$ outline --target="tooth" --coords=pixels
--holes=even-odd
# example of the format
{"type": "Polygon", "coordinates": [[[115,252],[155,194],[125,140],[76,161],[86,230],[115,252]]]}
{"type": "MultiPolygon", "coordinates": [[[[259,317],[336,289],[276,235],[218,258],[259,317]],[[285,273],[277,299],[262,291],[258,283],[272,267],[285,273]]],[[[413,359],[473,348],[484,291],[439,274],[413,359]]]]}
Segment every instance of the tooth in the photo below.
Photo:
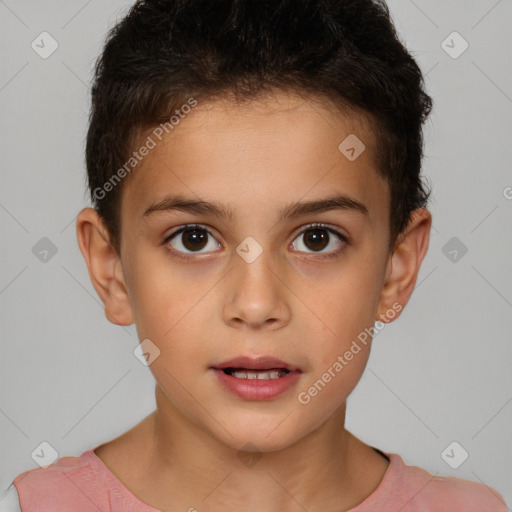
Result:
{"type": "Polygon", "coordinates": [[[280,374],[280,371],[278,370],[273,370],[263,373],[265,374],[261,373],[260,372],[259,379],[274,379],[279,378],[280,374]]]}
{"type": "Polygon", "coordinates": [[[242,379],[247,379],[247,373],[243,371],[233,371],[231,375],[234,377],[242,379]]]}
{"type": "Polygon", "coordinates": [[[277,370],[262,371],[250,370],[242,371],[244,370],[233,371],[231,374],[233,377],[241,379],[253,380],[257,379],[262,380],[270,380],[279,378],[285,373],[280,370],[276,369],[277,370]]]}

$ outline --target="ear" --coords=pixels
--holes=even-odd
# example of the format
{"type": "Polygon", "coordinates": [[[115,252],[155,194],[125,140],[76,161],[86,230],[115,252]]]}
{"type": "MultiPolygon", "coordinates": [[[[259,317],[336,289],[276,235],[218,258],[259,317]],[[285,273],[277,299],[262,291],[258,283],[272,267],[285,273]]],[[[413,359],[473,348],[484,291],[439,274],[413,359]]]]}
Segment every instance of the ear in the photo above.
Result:
{"type": "Polygon", "coordinates": [[[92,208],[85,208],[78,213],[76,225],[78,243],[82,254],[86,262],[92,284],[105,306],[105,315],[110,322],[119,325],[129,325],[133,323],[133,315],[126,286],[120,257],[111,245],[108,231],[96,210],[92,208]]]}
{"type": "Polygon", "coordinates": [[[412,212],[410,221],[406,229],[398,238],[393,251],[389,258],[384,282],[379,303],[376,320],[388,323],[397,318],[409,300],[414,289],[421,264],[428,248],[432,219],[430,213],[424,209],[417,209],[412,212]]]}

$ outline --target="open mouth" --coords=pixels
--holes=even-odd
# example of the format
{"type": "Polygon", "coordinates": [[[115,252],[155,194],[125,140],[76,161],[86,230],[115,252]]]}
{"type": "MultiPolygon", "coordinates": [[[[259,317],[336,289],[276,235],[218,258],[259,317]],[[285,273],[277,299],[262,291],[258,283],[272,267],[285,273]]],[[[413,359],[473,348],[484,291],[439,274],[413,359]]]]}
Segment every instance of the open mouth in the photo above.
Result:
{"type": "Polygon", "coordinates": [[[264,356],[256,357],[242,356],[220,363],[216,363],[210,367],[215,373],[221,386],[226,390],[245,400],[262,401],[275,399],[297,385],[303,371],[297,366],[271,356],[264,356]]]}
{"type": "Polygon", "coordinates": [[[281,368],[277,368],[261,370],[257,370],[241,368],[227,368],[221,369],[224,373],[235,378],[241,379],[254,380],[271,380],[278,379],[290,373],[289,369],[281,368]]]}

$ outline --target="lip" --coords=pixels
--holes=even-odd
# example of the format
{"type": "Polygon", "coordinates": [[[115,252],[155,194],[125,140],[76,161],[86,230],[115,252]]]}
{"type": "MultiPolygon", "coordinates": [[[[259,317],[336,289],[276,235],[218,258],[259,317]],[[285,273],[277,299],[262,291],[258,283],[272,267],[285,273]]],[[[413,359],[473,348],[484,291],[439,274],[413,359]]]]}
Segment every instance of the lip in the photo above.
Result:
{"type": "MultiPolygon", "coordinates": [[[[246,400],[263,401],[271,400],[284,393],[297,383],[301,375],[301,370],[294,370],[287,374],[276,379],[262,380],[264,379],[240,379],[227,374],[221,368],[211,368],[216,375],[220,384],[227,390],[241,398],[246,400]]],[[[277,368],[284,368],[284,366],[277,366],[277,368]]]]}
{"type": "Polygon", "coordinates": [[[220,384],[227,390],[241,398],[248,400],[263,401],[273,399],[284,393],[297,383],[300,378],[302,371],[299,367],[268,355],[256,357],[241,356],[210,367],[210,368],[216,375],[220,384]],[[227,374],[223,370],[227,368],[253,370],[287,369],[289,373],[276,379],[240,379],[227,374]]]}
{"type": "Polygon", "coordinates": [[[298,367],[271,356],[262,356],[255,358],[245,356],[241,356],[211,367],[220,370],[228,368],[250,369],[257,370],[266,370],[282,368],[289,370],[291,373],[302,371],[298,367]]]}

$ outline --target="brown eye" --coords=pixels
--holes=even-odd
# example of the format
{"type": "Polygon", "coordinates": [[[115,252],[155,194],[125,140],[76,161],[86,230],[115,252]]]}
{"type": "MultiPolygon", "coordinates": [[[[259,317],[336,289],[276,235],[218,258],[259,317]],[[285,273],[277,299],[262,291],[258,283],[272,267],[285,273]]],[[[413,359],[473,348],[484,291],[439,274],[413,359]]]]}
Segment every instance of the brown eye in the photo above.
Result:
{"type": "Polygon", "coordinates": [[[200,226],[194,226],[190,227],[183,227],[169,236],[166,240],[174,249],[185,254],[196,253],[202,251],[205,247],[209,247],[210,250],[214,250],[220,247],[219,242],[209,241],[209,238],[215,240],[212,234],[206,229],[200,226]]]}
{"type": "Polygon", "coordinates": [[[204,230],[192,229],[194,230],[186,230],[182,232],[181,236],[181,240],[185,248],[192,251],[196,250],[200,250],[204,248],[206,244],[208,236],[204,230]]]}
{"type": "Polygon", "coordinates": [[[312,250],[316,251],[320,251],[324,249],[327,245],[329,241],[329,236],[325,229],[315,229],[307,229],[303,234],[305,242],[305,245],[312,250]]]}
{"type": "Polygon", "coordinates": [[[321,254],[329,255],[329,256],[337,254],[345,245],[347,241],[346,237],[340,233],[323,225],[313,225],[302,231],[296,239],[292,243],[292,245],[296,251],[302,251],[321,254]],[[324,251],[323,250],[331,245],[331,250],[324,251]]]}

